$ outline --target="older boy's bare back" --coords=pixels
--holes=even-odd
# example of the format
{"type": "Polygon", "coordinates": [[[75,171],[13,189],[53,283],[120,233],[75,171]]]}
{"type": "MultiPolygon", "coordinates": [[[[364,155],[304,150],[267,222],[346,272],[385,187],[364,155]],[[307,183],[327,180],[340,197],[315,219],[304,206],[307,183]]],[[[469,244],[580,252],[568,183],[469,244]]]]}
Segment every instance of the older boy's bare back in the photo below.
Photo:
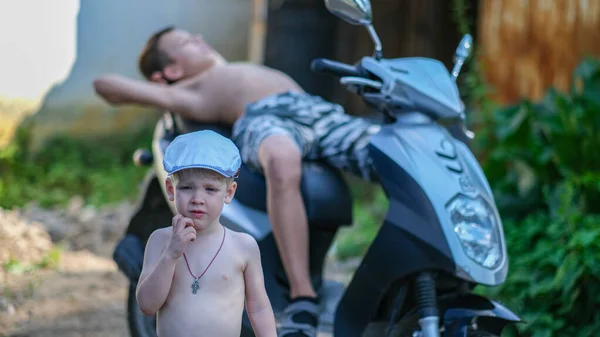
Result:
{"type": "MultiPolygon", "coordinates": [[[[199,281],[199,288],[196,294],[192,293],[192,284],[194,279],[190,274],[184,258],[179,258],[176,263],[173,279],[166,301],[157,314],[157,330],[158,336],[176,337],[181,336],[206,336],[239,337],[241,330],[241,319],[244,307],[245,290],[244,271],[249,259],[254,257],[247,252],[254,249],[247,249],[253,239],[246,234],[227,230],[226,237],[220,252],[206,273],[199,281]]],[[[199,276],[212,260],[220,245],[222,237],[220,232],[206,237],[199,236],[185,248],[185,252],[190,268],[195,275],[199,276]]],[[[155,246],[162,246],[164,251],[173,232],[171,228],[164,228],[156,231],[153,235],[156,239],[155,246]]]]}
{"type": "Polygon", "coordinates": [[[230,63],[216,66],[176,86],[198,95],[203,103],[195,105],[194,113],[202,119],[206,118],[216,120],[221,123],[232,124],[243,114],[246,105],[271,95],[287,91],[303,92],[300,86],[287,75],[279,71],[264,66],[247,63],[230,63]]]}

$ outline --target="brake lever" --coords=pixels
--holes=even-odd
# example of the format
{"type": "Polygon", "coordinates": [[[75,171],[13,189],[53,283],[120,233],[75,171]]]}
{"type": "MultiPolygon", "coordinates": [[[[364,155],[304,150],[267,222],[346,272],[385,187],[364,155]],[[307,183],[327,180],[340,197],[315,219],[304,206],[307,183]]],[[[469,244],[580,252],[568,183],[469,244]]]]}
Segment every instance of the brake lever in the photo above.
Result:
{"type": "Polygon", "coordinates": [[[364,86],[373,88],[379,90],[383,87],[383,83],[382,83],[378,81],[368,79],[360,77],[348,76],[344,77],[340,77],[340,84],[350,86],[364,86]]]}

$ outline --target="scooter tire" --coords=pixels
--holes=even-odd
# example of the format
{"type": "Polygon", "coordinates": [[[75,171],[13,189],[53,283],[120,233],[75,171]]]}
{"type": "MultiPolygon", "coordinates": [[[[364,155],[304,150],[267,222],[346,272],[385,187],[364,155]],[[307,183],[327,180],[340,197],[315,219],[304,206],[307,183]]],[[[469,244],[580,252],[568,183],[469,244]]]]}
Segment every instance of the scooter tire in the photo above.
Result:
{"type": "Polygon", "coordinates": [[[137,282],[130,282],[130,284],[127,302],[127,315],[129,328],[131,337],[157,337],[156,330],[156,316],[149,316],[142,313],[139,307],[136,297],[136,292],[137,282]]]}

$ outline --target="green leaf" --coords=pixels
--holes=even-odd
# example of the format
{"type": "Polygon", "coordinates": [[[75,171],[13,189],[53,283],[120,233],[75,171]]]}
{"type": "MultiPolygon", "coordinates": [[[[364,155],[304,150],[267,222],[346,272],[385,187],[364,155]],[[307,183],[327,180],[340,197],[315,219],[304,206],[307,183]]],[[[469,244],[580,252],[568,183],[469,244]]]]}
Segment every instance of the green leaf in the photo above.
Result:
{"type": "Polygon", "coordinates": [[[597,76],[600,71],[600,61],[590,58],[585,57],[580,63],[573,72],[573,81],[572,86],[574,90],[577,81],[581,81],[585,84],[590,82],[597,76]]]}
{"type": "Polygon", "coordinates": [[[550,293],[554,286],[554,281],[551,277],[547,277],[543,279],[543,280],[535,282],[536,283],[532,284],[528,291],[528,293],[531,298],[542,295],[546,295],[546,294],[550,293]]]}
{"type": "Polygon", "coordinates": [[[552,334],[552,330],[548,329],[539,329],[541,330],[537,330],[533,333],[532,337],[553,337],[552,334]]]}
{"type": "Polygon", "coordinates": [[[581,248],[585,248],[593,244],[597,246],[597,240],[599,240],[600,234],[600,227],[597,228],[582,230],[575,233],[569,242],[569,246],[572,248],[578,247],[581,248]]]}
{"type": "Polygon", "coordinates": [[[529,115],[528,106],[524,105],[519,106],[507,109],[501,114],[505,118],[507,118],[507,121],[499,126],[497,130],[498,138],[501,139],[505,139],[509,137],[514,135],[522,126],[524,122],[529,115]]]}
{"type": "Polygon", "coordinates": [[[555,154],[553,148],[549,147],[545,147],[537,156],[537,159],[536,157],[538,163],[544,165],[549,163],[553,158],[555,154]]]}

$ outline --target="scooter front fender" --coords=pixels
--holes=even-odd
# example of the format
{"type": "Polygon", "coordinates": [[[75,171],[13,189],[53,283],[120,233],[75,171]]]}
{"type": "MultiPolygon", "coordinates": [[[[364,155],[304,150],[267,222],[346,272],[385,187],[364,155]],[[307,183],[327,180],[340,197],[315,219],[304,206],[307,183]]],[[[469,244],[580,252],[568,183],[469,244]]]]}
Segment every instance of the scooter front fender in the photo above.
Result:
{"type": "Polygon", "coordinates": [[[523,322],[520,318],[503,304],[476,294],[469,294],[453,299],[444,305],[445,308],[443,316],[444,332],[443,337],[466,337],[468,328],[474,324],[477,325],[478,330],[489,332],[500,336],[503,330],[507,325],[517,323],[523,322]]]}

